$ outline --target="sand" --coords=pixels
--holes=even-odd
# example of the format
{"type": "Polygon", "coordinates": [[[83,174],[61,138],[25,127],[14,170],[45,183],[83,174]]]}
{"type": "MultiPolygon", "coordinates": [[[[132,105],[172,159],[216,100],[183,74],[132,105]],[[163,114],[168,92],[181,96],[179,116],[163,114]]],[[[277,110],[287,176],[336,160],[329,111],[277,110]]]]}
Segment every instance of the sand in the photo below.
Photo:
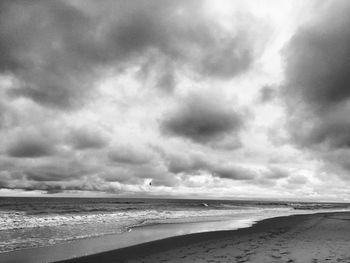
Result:
{"type": "Polygon", "coordinates": [[[299,215],[275,218],[264,220],[249,228],[230,231],[223,231],[193,234],[169,238],[130,247],[65,261],[65,263],[80,263],[105,262],[132,263],[141,262],[148,263],[164,262],[168,263],[175,262],[248,262],[252,263],[297,262],[303,263],[308,262],[314,263],[319,262],[350,262],[350,212],[332,213],[306,215],[299,215]]]}

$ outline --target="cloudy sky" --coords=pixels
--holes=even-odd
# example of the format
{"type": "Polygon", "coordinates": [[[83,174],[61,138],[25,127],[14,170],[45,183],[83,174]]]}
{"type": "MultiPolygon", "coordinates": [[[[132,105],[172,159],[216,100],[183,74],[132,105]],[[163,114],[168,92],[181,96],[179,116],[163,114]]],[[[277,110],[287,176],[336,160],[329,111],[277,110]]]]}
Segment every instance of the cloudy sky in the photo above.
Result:
{"type": "Polygon", "coordinates": [[[0,195],[101,196],[134,196],[190,198],[249,198],[336,201],[350,201],[350,2],[346,0],[329,1],[283,0],[202,1],[198,0],[105,0],[101,1],[91,0],[1,0],[0,5],[0,195]]]}

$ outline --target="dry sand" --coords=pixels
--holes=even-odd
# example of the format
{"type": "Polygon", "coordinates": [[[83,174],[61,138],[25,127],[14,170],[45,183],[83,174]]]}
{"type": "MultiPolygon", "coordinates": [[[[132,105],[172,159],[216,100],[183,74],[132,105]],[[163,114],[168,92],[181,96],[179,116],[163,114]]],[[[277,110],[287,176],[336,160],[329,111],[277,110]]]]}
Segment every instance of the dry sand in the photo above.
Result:
{"type": "Polygon", "coordinates": [[[140,262],[149,263],[164,262],[168,263],[175,262],[239,262],[262,263],[297,262],[304,263],[309,262],[313,263],[320,262],[350,262],[350,212],[337,213],[306,215],[300,215],[263,220],[252,227],[233,231],[224,231],[194,234],[160,240],[130,247],[65,261],[65,263],[88,263],[92,262],[105,263],[111,262],[126,263],[136,263],[140,262]]]}

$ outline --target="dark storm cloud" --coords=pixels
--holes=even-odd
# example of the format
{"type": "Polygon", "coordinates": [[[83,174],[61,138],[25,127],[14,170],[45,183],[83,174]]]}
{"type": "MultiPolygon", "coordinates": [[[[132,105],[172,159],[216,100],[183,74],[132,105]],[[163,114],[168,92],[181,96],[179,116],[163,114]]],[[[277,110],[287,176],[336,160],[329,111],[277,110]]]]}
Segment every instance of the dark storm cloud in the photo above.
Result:
{"type": "Polygon", "coordinates": [[[65,173],[57,171],[53,171],[51,166],[47,169],[41,169],[43,168],[31,170],[25,172],[26,177],[28,180],[37,181],[43,181],[47,182],[48,181],[68,181],[74,179],[77,175],[73,173],[65,173]]]}
{"type": "Polygon", "coordinates": [[[212,170],[213,175],[218,177],[223,178],[235,180],[252,180],[257,177],[257,173],[246,168],[243,168],[238,166],[226,165],[221,165],[223,166],[213,167],[213,172],[212,170]]]}
{"type": "Polygon", "coordinates": [[[302,146],[310,147],[317,151],[331,151],[336,148],[349,148],[350,142],[350,123],[349,119],[350,109],[349,105],[350,93],[350,48],[350,5],[348,1],[330,1],[311,21],[301,27],[292,38],[290,42],[285,49],[286,69],[286,84],[284,90],[289,112],[289,118],[288,127],[295,142],[302,146]]]}
{"type": "Polygon", "coordinates": [[[187,155],[168,153],[162,152],[163,157],[169,172],[176,174],[193,174],[208,173],[215,177],[228,179],[235,180],[252,180],[257,177],[258,174],[251,170],[240,166],[227,163],[224,163],[220,161],[215,162],[209,158],[199,155],[193,154],[187,155]]]}
{"type": "Polygon", "coordinates": [[[290,173],[287,169],[275,166],[273,166],[269,168],[269,169],[264,175],[265,178],[268,179],[276,180],[285,178],[289,177],[290,173]]]}
{"type": "Polygon", "coordinates": [[[28,167],[24,168],[22,172],[26,179],[30,181],[42,182],[63,181],[69,182],[67,181],[75,180],[87,175],[95,173],[99,169],[89,164],[85,164],[81,161],[65,159],[64,160],[58,159],[52,159],[46,164],[38,164],[31,167],[28,164],[28,167]]]}
{"type": "Polygon", "coordinates": [[[45,156],[49,156],[53,154],[55,150],[54,145],[46,138],[42,138],[37,135],[32,135],[24,134],[17,137],[14,141],[10,142],[6,149],[6,153],[11,157],[24,158],[36,158],[45,156]]]}
{"type": "Polygon", "coordinates": [[[336,1],[324,9],[322,15],[311,23],[301,27],[292,39],[286,50],[287,67],[286,72],[288,79],[288,85],[287,94],[296,95],[300,96],[305,102],[310,104],[313,109],[318,111],[327,110],[332,107],[347,100],[350,95],[350,75],[348,74],[350,66],[350,61],[347,59],[350,55],[350,29],[348,26],[350,22],[349,12],[350,6],[347,1],[336,1]]]}
{"type": "Polygon", "coordinates": [[[81,150],[88,149],[97,149],[105,147],[108,143],[108,139],[97,131],[95,131],[91,130],[87,128],[85,129],[79,129],[72,131],[68,139],[69,143],[71,143],[74,148],[77,149],[81,150]]]}
{"type": "Polygon", "coordinates": [[[173,186],[178,184],[178,180],[161,165],[151,161],[153,157],[152,152],[145,150],[137,149],[130,147],[126,148],[118,147],[118,154],[114,150],[109,157],[114,159],[107,161],[90,154],[86,151],[83,155],[79,153],[69,152],[71,156],[64,156],[59,152],[49,158],[35,159],[23,159],[20,164],[17,159],[0,156],[0,188],[9,189],[20,189],[28,191],[32,191],[37,190],[49,193],[58,193],[68,191],[85,191],[118,192],[124,185],[133,185],[137,187],[150,180],[154,186],[173,186]]]}
{"type": "Polygon", "coordinates": [[[209,174],[216,178],[227,179],[235,181],[245,181],[255,185],[266,186],[272,186],[282,179],[288,179],[294,176],[292,172],[283,167],[273,165],[262,169],[254,169],[240,164],[222,160],[215,160],[206,155],[200,154],[194,154],[174,153],[168,152],[156,147],[155,150],[157,150],[162,157],[167,168],[170,173],[175,174],[195,175],[204,174],[209,174]]]}
{"type": "Polygon", "coordinates": [[[334,174],[344,180],[349,181],[350,161],[350,153],[349,149],[345,148],[340,148],[336,149],[333,149],[330,151],[321,152],[319,157],[326,161],[322,168],[322,171],[326,172],[328,174],[334,174]]]}
{"type": "Polygon", "coordinates": [[[247,70],[253,62],[255,53],[253,28],[255,31],[261,24],[255,19],[238,23],[236,33],[227,32],[208,17],[202,9],[202,1],[169,1],[165,0],[142,1],[79,1],[71,2],[63,1],[2,1],[0,20],[0,72],[16,76],[16,86],[10,89],[10,95],[26,97],[44,106],[64,109],[78,106],[81,100],[91,91],[103,68],[125,69],[132,63],[146,63],[150,60],[166,60],[169,67],[155,69],[159,77],[158,86],[171,91],[175,85],[174,72],[176,68],[184,66],[208,77],[230,78],[247,70]]]}
{"type": "Polygon", "coordinates": [[[271,101],[272,100],[276,97],[276,91],[273,87],[269,86],[264,86],[264,87],[260,89],[259,94],[258,100],[262,103],[266,103],[271,101]]]}
{"type": "Polygon", "coordinates": [[[18,184],[7,184],[2,188],[7,189],[19,189],[27,191],[44,191],[49,194],[61,193],[68,191],[98,191],[103,192],[116,193],[120,191],[120,187],[115,187],[111,185],[99,182],[87,181],[80,181],[58,182],[46,182],[26,181],[18,182],[18,184]]]}
{"type": "Polygon", "coordinates": [[[108,156],[111,161],[116,163],[125,164],[136,165],[140,165],[149,163],[152,159],[152,154],[148,151],[134,148],[131,146],[119,146],[109,152],[108,156]]]}
{"type": "Polygon", "coordinates": [[[15,169],[7,171],[0,171],[0,182],[1,188],[12,189],[22,189],[28,191],[41,190],[49,193],[69,191],[98,191],[113,192],[117,190],[114,186],[109,185],[100,175],[104,173],[102,166],[97,166],[92,164],[86,163],[86,160],[82,161],[76,160],[70,160],[57,158],[48,160],[43,164],[39,163],[27,162],[20,166],[16,165],[15,169]]]}
{"type": "Polygon", "coordinates": [[[88,74],[92,74],[89,65],[89,57],[84,56],[84,49],[90,43],[83,44],[91,27],[91,22],[78,10],[61,1],[42,1],[2,1],[0,21],[0,54],[2,54],[0,68],[3,73],[14,75],[17,79],[16,87],[10,90],[10,94],[17,96],[22,96],[30,98],[40,104],[48,106],[65,108],[73,106],[80,95],[87,87],[86,79],[90,79],[88,74]]]}
{"type": "Polygon", "coordinates": [[[187,155],[168,154],[162,153],[164,154],[163,156],[166,160],[167,165],[169,172],[177,174],[180,173],[195,173],[199,171],[208,170],[209,170],[209,163],[206,162],[202,157],[194,155],[186,156],[187,155]]]}
{"type": "Polygon", "coordinates": [[[212,96],[209,98],[203,96],[193,95],[185,100],[179,107],[162,121],[162,127],[163,133],[173,136],[177,136],[190,139],[195,142],[206,143],[217,140],[230,133],[237,133],[243,126],[244,121],[242,116],[231,108],[230,105],[227,106],[223,103],[212,96]]]}
{"type": "Polygon", "coordinates": [[[332,114],[322,116],[317,119],[315,117],[314,125],[310,131],[307,137],[302,137],[304,144],[308,146],[313,145],[322,144],[332,149],[337,148],[349,148],[350,144],[350,123],[349,118],[343,115],[349,114],[349,110],[344,108],[342,113],[336,113],[332,112],[332,114]]]}

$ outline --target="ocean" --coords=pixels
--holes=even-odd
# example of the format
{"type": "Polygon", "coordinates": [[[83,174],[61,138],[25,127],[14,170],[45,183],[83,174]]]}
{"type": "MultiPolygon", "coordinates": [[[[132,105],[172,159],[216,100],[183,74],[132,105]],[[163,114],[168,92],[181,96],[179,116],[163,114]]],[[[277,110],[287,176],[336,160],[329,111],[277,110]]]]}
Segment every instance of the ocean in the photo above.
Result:
{"type": "Polygon", "coordinates": [[[234,229],[249,226],[259,220],[272,217],[296,214],[330,211],[350,211],[350,205],[341,203],[308,203],[286,202],[250,201],[226,200],[195,200],[161,199],[107,198],[38,198],[0,197],[0,253],[29,248],[49,246],[75,240],[114,234],[128,233],[136,228],[153,225],[163,227],[167,224],[183,224],[190,223],[195,225],[189,232],[213,231],[217,230],[234,229]],[[225,220],[225,223],[213,224],[208,229],[208,222],[220,222],[225,220]]]}

